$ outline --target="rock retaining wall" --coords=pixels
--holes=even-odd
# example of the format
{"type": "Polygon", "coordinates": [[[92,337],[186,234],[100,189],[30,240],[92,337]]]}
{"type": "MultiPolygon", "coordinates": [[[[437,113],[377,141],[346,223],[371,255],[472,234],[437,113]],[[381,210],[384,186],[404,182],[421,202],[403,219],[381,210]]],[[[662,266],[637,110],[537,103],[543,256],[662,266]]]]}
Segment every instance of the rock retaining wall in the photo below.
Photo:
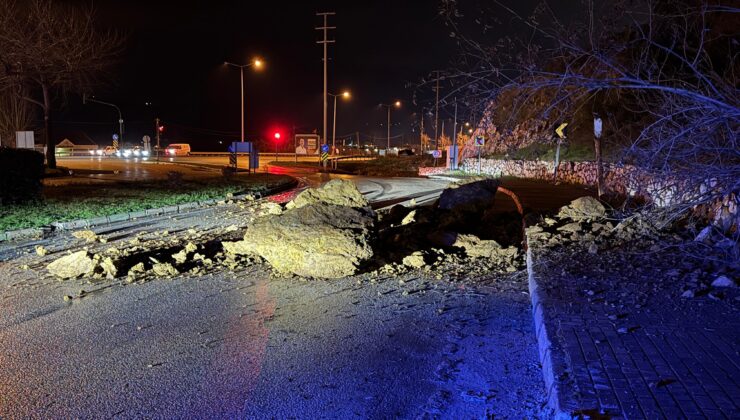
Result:
{"type": "MultiPolygon", "coordinates": [[[[653,175],[633,166],[604,163],[604,190],[630,197],[640,198],[662,207],[701,201],[702,195],[709,194],[710,190],[716,186],[710,182],[700,187],[700,191],[692,191],[683,187],[679,181],[653,175]]],[[[553,181],[554,163],[551,161],[537,161],[481,159],[481,174],[497,176],[510,176],[553,181]]],[[[717,200],[703,211],[707,216],[713,219],[715,224],[726,231],[737,230],[740,225],[740,197],[736,192],[717,200]]],[[[591,161],[582,162],[560,162],[558,169],[557,181],[561,182],[586,185],[596,185],[596,163],[591,161]]],[[[460,168],[463,172],[478,173],[478,158],[464,159],[460,168]]],[[[442,168],[419,168],[419,175],[430,175],[443,173],[442,168]]]]}

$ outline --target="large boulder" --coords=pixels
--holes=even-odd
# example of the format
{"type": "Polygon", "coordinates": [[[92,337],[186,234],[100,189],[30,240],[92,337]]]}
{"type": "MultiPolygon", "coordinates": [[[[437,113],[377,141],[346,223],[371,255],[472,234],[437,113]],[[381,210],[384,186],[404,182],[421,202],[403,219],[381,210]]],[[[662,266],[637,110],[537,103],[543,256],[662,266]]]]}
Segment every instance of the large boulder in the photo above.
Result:
{"type": "Polygon", "coordinates": [[[499,184],[498,180],[490,179],[486,179],[446,189],[442,193],[439,200],[438,208],[443,210],[454,211],[457,213],[465,213],[482,214],[485,210],[489,209],[493,206],[495,197],[499,184]]]}
{"type": "Polygon", "coordinates": [[[70,279],[79,277],[85,275],[89,275],[93,274],[97,264],[88,254],[87,250],[83,250],[58,258],[47,266],[47,270],[52,274],[62,279],[70,279]]]}
{"type": "Polygon", "coordinates": [[[311,188],[304,191],[299,194],[290,202],[286,206],[287,209],[304,207],[304,206],[316,203],[320,203],[357,208],[363,208],[368,206],[368,201],[351,181],[340,179],[335,179],[328,182],[319,188],[311,188]]]}
{"type": "Polygon", "coordinates": [[[258,219],[248,229],[243,241],[223,243],[225,251],[238,254],[255,254],[266,260],[277,272],[295,274],[301,276],[323,278],[340,278],[354,274],[361,263],[372,257],[373,252],[369,242],[369,236],[374,220],[369,210],[320,202],[302,203],[302,204],[286,211],[282,214],[258,219]]]}
{"type": "Polygon", "coordinates": [[[596,220],[606,217],[606,210],[602,203],[595,198],[590,196],[584,196],[574,200],[568,205],[561,208],[557,217],[564,218],[566,217],[575,220],[596,220]]]}

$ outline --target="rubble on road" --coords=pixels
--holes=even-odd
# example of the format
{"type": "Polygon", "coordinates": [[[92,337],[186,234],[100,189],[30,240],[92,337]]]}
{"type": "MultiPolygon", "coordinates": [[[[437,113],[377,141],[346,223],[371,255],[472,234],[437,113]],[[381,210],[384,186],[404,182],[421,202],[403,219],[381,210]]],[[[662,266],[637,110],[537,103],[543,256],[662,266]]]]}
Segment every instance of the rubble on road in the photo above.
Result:
{"type": "MultiPolygon", "coordinates": [[[[284,207],[276,202],[258,201],[228,221],[233,224],[204,231],[192,228],[172,234],[167,231],[148,233],[140,232],[111,246],[82,252],[76,258],[77,271],[60,271],[64,278],[88,276],[92,279],[112,279],[124,274],[129,282],[143,282],[154,278],[201,274],[216,269],[232,270],[259,262],[267,262],[278,275],[295,275],[308,278],[338,278],[359,274],[385,273],[390,275],[421,270],[441,279],[472,274],[502,273],[520,270],[524,265],[518,248],[522,242],[521,217],[515,212],[499,213],[491,211],[498,184],[496,180],[484,179],[446,189],[436,205],[409,208],[399,205],[379,214],[368,207],[368,202],[351,181],[333,180],[321,187],[303,191],[284,207]]],[[[74,236],[94,241],[98,237],[91,231],[79,231],[74,236]]]]}
{"type": "Polygon", "coordinates": [[[258,255],[269,263],[278,272],[284,274],[290,273],[305,277],[338,278],[355,274],[360,264],[373,256],[369,235],[373,225],[373,220],[369,210],[323,203],[319,201],[289,209],[280,215],[258,219],[248,229],[242,242],[223,246],[228,251],[258,255]]]}
{"type": "Polygon", "coordinates": [[[319,203],[329,204],[346,207],[357,208],[363,208],[368,207],[369,203],[363,195],[351,181],[340,179],[335,179],[328,182],[319,188],[310,188],[302,192],[286,205],[286,209],[299,208],[308,205],[319,203]]]}
{"type": "Polygon", "coordinates": [[[560,218],[569,218],[577,221],[582,220],[597,220],[606,217],[606,208],[596,198],[589,196],[584,196],[574,200],[568,205],[561,208],[557,216],[560,218]]]}
{"type": "Polygon", "coordinates": [[[494,240],[482,240],[474,235],[459,234],[453,246],[463,248],[468,256],[472,258],[485,258],[494,261],[500,261],[506,263],[512,263],[517,256],[519,252],[518,248],[512,246],[504,248],[499,243],[494,240]]]}
{"type": "Polygon", "coordinates": [[[424,253],[420,251],[416,251],[408,256],[404,257],[402,261],[403,265],[413,268],[420,268],[425,266],[424,253]]]}
{"type": "Polygon", "coordinates": [[[80,230],[82,231],[78,231],[72,232],[72,236],[79,239],[84,239],[86,242],[91,243],[98,241],[99,238],[97,234],[90,230],[80,230]]]}
{"type": "Polygon", "coordinates": [[[96,266],[92,258],[89,257],[87,250],[82,250],[59,258],[46,266],[47,270],[52,274],[62,279],[71,279],[76,278],[93,273],[96,266]]]}

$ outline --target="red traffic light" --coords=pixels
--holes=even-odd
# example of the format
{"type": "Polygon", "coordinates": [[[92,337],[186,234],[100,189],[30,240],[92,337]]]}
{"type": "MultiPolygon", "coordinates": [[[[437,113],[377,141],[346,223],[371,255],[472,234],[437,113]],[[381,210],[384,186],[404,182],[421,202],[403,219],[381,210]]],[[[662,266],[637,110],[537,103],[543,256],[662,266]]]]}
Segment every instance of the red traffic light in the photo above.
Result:
{"type": "Polygon", "coordinates": [[[277,140],[279,140],[281,138],[281,134],[279,132],[275,132],[274,134],[274,138],[277,140]]]}
{"type": "Polygon", "coordinates": [[[162,125],[161,124],[158,128],[158,130],[160,133],[164,132],[164,126],[162,125]]]}

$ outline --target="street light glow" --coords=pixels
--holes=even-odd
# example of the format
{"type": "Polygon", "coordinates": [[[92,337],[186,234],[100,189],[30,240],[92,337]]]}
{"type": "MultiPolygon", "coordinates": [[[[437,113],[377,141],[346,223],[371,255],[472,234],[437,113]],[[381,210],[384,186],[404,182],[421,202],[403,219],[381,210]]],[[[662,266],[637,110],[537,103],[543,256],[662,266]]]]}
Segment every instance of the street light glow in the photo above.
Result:
{"type": "Polygon", "coordinates": [[[255,59],[253,63],[256,68],[261,68],[263,66],[263,62],[259,59],[255,59]]]}
{"type": "Polygon", "coordinates": [[[400,107],[401,106],[401,102],[400,101],[396,101],[394,105],[397,107],[400,107]]]}
{"type": "Polygon", "coordinates": [[[349,97],[350,99],[350,92],[348,91],[344,91],[342,94],[343,97],[348,99],[349,97]]]}

